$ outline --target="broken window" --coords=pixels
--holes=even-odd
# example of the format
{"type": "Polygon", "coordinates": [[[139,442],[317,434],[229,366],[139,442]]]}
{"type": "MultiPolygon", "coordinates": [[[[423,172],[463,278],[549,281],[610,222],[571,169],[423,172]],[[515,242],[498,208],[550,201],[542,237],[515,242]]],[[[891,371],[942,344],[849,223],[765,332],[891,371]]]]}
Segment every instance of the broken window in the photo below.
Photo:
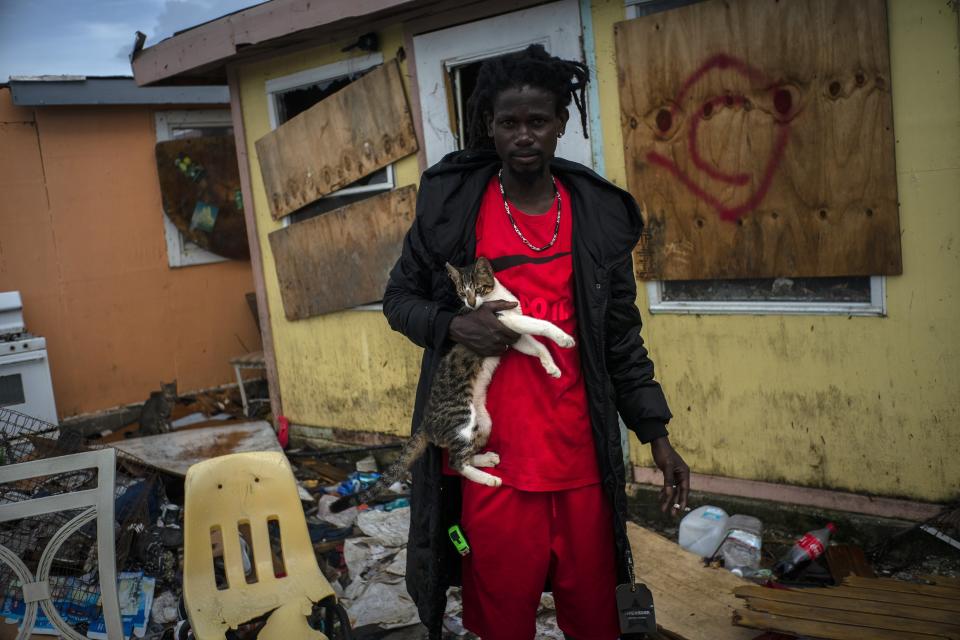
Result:
{"type": "Polygon", "coordinates": [[[883,276],[902,273],[895,175],[885,7],[882,1],[871,0],[856,9],[839,2],[824,15],[809,1],[763,5],[763,11],[752,12],[739,5],[684,1],[628,2],[628,21],[617,25],[617,56],[628,185],[643,206],[647,227],[635,254],[638,279],[647,280],[652,311],[883,314],[883,276]],[[775,31],[758,25],[805,23],[804,37],[783,45],[775,31]],[[737,26],[720,32],[705,26],[719,23],[737,26]],[[729,36],[733,31],[751,34],[745,42],[729,36]]]}
{"type": "MultiPolygon", "coordinates": [[[[156,112],[155,117],[157,142],[212,136],[234,137],[231,114],[229,110],[180,110],[156,112]]],[[[195,243],[186,238],[167,215],[163,213],[165,239],[167,247],[168,263],[170,267],[181,267],[214,263],[226,261],[226,258],[205,250],[195,243]]]]}
{"type": "MultiPolygon", "coordinates": [[[[276,128],[344,88],[382,63],[382,56],[378,54],[355,59],[348,69],[341,62],[270,81],[267,87],[271,108],[271,125],[276,128]]],[[[287,219],[291,223],[301,222],[326,212],[389,190],[394,187],[393,167],[390,165],[367,175],[335,192],[312,202],[292,213],[287,219]]]]}
{"type": "Polygon", "coordinates": [[[295,320],[376,303],[382,298],[389,272],[400,253],[403,237],[413,220],[416,190],[412,185],[394,191],[391,163],[417,151],[417,141],[398,63],[394,60],[382,65],[382,57],[378,54],[348,60],[267,82],[266,86],[273,131],[254,142],[272,218],[284,220],[284,227],[269,234],[286,317],[295,320]],[[328,278],[335,271],[345,277],[328,278]]]}

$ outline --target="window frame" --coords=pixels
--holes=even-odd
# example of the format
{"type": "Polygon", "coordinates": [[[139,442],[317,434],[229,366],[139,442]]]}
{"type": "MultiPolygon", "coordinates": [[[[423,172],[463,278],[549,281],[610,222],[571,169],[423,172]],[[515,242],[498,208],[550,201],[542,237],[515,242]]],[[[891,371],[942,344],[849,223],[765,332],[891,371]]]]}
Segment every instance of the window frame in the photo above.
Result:
{"type": "MultiPolygon", "coordinates": [[[[267,80],[265,85],[269,122],[271,131],[280,126],[278,102],[281,93],[329,80],[384,64],[383,53],[375,52],[366,55],[354,57],[267,80]]],[[[396,188],[396,178],[393,163],[385,166],[387,182],[340,189],[325,197],[336,195],[341,196],[361,193],[390,191],[396,188]]],[[[382,311],[382,302],[362,305],[344,311],[382,311]]],[[[281,225],[284,229],[294,223],[290,215],[282,217],[281,225]]]]}
{"type": "MultiPolygon", "coordinates": [[[[269,121],[271,130],[275,130],[279,125],[279,98],[281,93],[337,78],[383,64],[384,60],[382,53],[377,52],[355,57],[267,80],[265,84],[269,121]]],[[[323,197],[342,196],[363,193],[389,191],[396,187],[395,171],[392,163],[385,167],[387,180],[382,183],[343,188],[323,197]]],[[[289,215],[282,218],[282,226],[286,227],[294,223],[289,215]]]]}
{"type": "Polygon", "coordinates": [[[870,276],[870,302],[823,302],[801,301],[776,301],[772,300],[744,301],[721,300],[713,301],[663,301],[663,281],[645,281],[648,299],[648,307],[651,314],[714,315],[836,315],[859,316],[886,316],[886,278],[881,276],[870,276]]]}
{"type": "MultiPolygon", "coordinates": [[[[179,127],[234,127],[230,108],[224,109],[176,110],[155,111],[156,142],[166,142],[174,139],[173,130],[179,127]]],[[[161,208],[169,267],[177,268],[227,262],[229,259],[210,252],[187,240],[161,208]]]]}
{"type": "MultiPolygon", "coordinates": [[[[710,315],[836,315],[859,316],[886,316],[886,276],[870,276],[870,302],[834,302],[762,300],[758,301],[663,301],[663,281],[644,281],[648,298],[648,309],[651,314],[710,315]]],[[[649,13],[693,4],[699,0],[624,0],[626,19],[631,20],[649,13]]]]}

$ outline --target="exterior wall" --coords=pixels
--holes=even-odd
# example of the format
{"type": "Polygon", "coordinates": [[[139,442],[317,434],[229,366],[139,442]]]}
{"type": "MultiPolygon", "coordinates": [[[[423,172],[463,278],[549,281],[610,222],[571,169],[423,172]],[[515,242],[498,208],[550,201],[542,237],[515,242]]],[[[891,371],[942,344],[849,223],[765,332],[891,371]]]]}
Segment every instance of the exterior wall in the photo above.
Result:
{"type": "MultiPolygon", "coordinates": [[[[887,279],[887,317],[746,316],[645,315],[645,334],[674,414],[671,439],[695,472],[750,479],[938,501],[954,498],[960,485],[960,465],[955,464],[960,447],[960,328],[956,321],[960,308],[960,86],[957,10],[938,0],[892,0],[888,2],[894,120],[904,275],[887,279]]],[[[595,23],[608,178],[623,186],[625,182],[611,25],[624,16],[622,2],[594,2],[595,23]]],[[[652,465],[647,451],[633,447],[633,458],[636,464],[652,465]]],[[[638,302],[642,311],[648,307],[642,286],[638,302]]]]}
{"type": "MultiPolygon", "coordinates": [[[[258,232],[264,264],[264,275],[284,414],[295,424],[409,435],[412,402],[419,370],[420,350],[389,327],[382,313],[374,310],[340,312],[293,322],[287,321],[283,311],[274,259],[267,235],[283,225],[270,217],[254,142],[270,131],[265,84],[268,80],[339,61],[349,56],[340,51],[349,42],[333,42],[321,47],[239,67],[241,98],[258,232]]],[[[420,177],[415,154],[394,164],[397,186],[416,184],[420,177]]],[[[397,28],[379,33],[385,60],[403,45],[401,30],[397,28]]],[[[401,64],[408,92],[409,84],[405,64],[401,64]]]]}
{"type": "MultiPolygon", "coordinates": [[[[960,310],[960,253],[955,245],[960,227],[960,75],[956,53],[958,42],[957,13],[939,0],[891,0],[889,9],[897,163],[905,276],[887,279],[887,318],[795,316],[645,316],[644,332],[675,415],[672,439],[696,472],[716,475],[937,501],[952,497],[960,484],[960,466],[951,463],[960,449],[958,381],[960,377],[960,333],[954,320],[960,310]]],[[[256,210],[284,410],[294,423],[406,434],[419,366],[419,350],[390,330],[379,311],[350,311],[293,323],[285,321],[267,234],[280,226],[269,217],[253,141],[269,131],[264,83],[269,79],[339,60],[342,42],[240,68],[243,108],[256,210]]],[[[592,8],[606,173],[617,184],[626,185],[611,26],[625,16],[622,0],[594,0],[592,8]]],[[[398,185],[415,183],[419,177],[414,155],[397,164],[398,185]]],[[[397,51],[403,37],[399,28],[382,33],[383,52],[397,51]]],[[[649,466],[649,456],[631,437],[633,462],[649,466]]],[[[642,312],[649,306],[642,285],[637,299],[642,312]]]]}
{"type": "Polygon", "coordinates": [[[156,141],[153,110],[139,107],[19,108],[12,105],[8,88],[0,91],[0,291],[21,290],[28,331],[46,337],[59,415],[65,417],[145,400],[161,382],[177,378],[180,391],[210,387],[233,381],[229,357],[260,347],[259,335],[243,294],[253,289],[249,262],[230,262],[177,269],[168,268],[154,150],[156,141]]]}

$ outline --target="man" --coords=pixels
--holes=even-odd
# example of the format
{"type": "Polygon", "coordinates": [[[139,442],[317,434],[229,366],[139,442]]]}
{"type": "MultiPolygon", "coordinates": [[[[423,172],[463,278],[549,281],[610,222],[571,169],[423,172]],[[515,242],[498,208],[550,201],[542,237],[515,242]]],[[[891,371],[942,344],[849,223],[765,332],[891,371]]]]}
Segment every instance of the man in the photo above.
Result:
{"type": "Polygon", "coordinates": [[[467,151],[450,154],[422,176],[416,216],[384,294],[384,311],[392,327],[425,349],[413,421],[416,430],[437,363],[455,341],[483,355],[503,356],[488,393],[487,406],[493,425],[487,449],[499,454],[501,463],[489,471],[501,477],[504,485],[494,489],[444,474],[441,452],[432,447],[415,465],[406,584],[432,637],[439,639],[447,588],[462,573],[465,626],[486,640],[531,640],[534,636],[537,604],[546,583],[555,594],[559,627],[574,640],[612,640],[620,635],[613,589],[633,574],[626,532],[625,476],[617,413],[644,443],[650,443],[655,462],[665,475],[662,508],[676,513],[686,507],[690,470],[669,443],[665,426],[671,416],[641,338],[631,254],[643,225],[634,199],[581,165],[554,158],[557,141],[564,133],[571,98],[575,99],[586,129],[582,104],[588,73],[585,65],[550,57],[539,44],[522,51],[485,62],[468,105],[467,151]],[[513,305],[495,301],[463,314],[443,264],[467,265],[480,256],[490,258],[499,280],[521,300],[524,313],[545,318],[578,339],[571,351],[547,344],[563,375],[557,380],[546,375],[534,359],[507,348],[519,337],[496,320],[496,313],[513,305]],[[472,548],[461,563],[445,533],[451,524],[460,524],[472,548]]]}

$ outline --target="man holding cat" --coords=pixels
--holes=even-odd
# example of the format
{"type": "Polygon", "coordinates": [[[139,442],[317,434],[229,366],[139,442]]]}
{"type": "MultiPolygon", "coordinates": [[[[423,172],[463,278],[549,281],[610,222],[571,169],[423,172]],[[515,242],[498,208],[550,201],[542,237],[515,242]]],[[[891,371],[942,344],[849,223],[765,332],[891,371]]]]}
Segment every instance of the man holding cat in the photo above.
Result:
{"type": "Polygon", "coordinates": [[[647,444],[665,478],[661,507],[675,513],[686,507],[690,470],[669,443],[665,426],[671,415],[641,337],[631,253],[643,225],[634,198],[582,166],[553,157],[565,129],[572,97],[586,126],[582,105],[588,71],[582,64],[550,57],[539,44],[522,51],[485,62],[468,105],[467,150],[449,155],[422,175],[416,217],[384,295],[384,311],[392,326],[425,349],[414,417],[417,426],[437,363],[452,343],[459,343],[484,356],[503,355],[485,401],[493,426],[487,449],[500,455],[500,465],[487,471],[502,478],[501,487],[488,487],[443,474],[442,452],[432,448],[414,465],[407,585],[432,636],[439,639],[447,588],[462,573],[465,626],[486,640],[533,639],[537,605],[546,582],[554,593],[559,627],[575,640],[611,640],[619,636],[614,587],[632,580],[632,559],[626,537],[626,480],[617,414],[647,444]],[[445,262],[465,266],[481,256],[489,259],[499,280],[520,299],[524,314],[548,320],[578,340],[573,350],[545,342],[562,375],[557,380],[545,374],[537,360],[508,348],[519,336],[501,324],[495,315],[513,304],[493,301],[470,313],[457,313],[460,307],[444,269],[445,262]],[[445,536],[448,525],[460,523],[472,549],[462,562],[445,536]]]}

